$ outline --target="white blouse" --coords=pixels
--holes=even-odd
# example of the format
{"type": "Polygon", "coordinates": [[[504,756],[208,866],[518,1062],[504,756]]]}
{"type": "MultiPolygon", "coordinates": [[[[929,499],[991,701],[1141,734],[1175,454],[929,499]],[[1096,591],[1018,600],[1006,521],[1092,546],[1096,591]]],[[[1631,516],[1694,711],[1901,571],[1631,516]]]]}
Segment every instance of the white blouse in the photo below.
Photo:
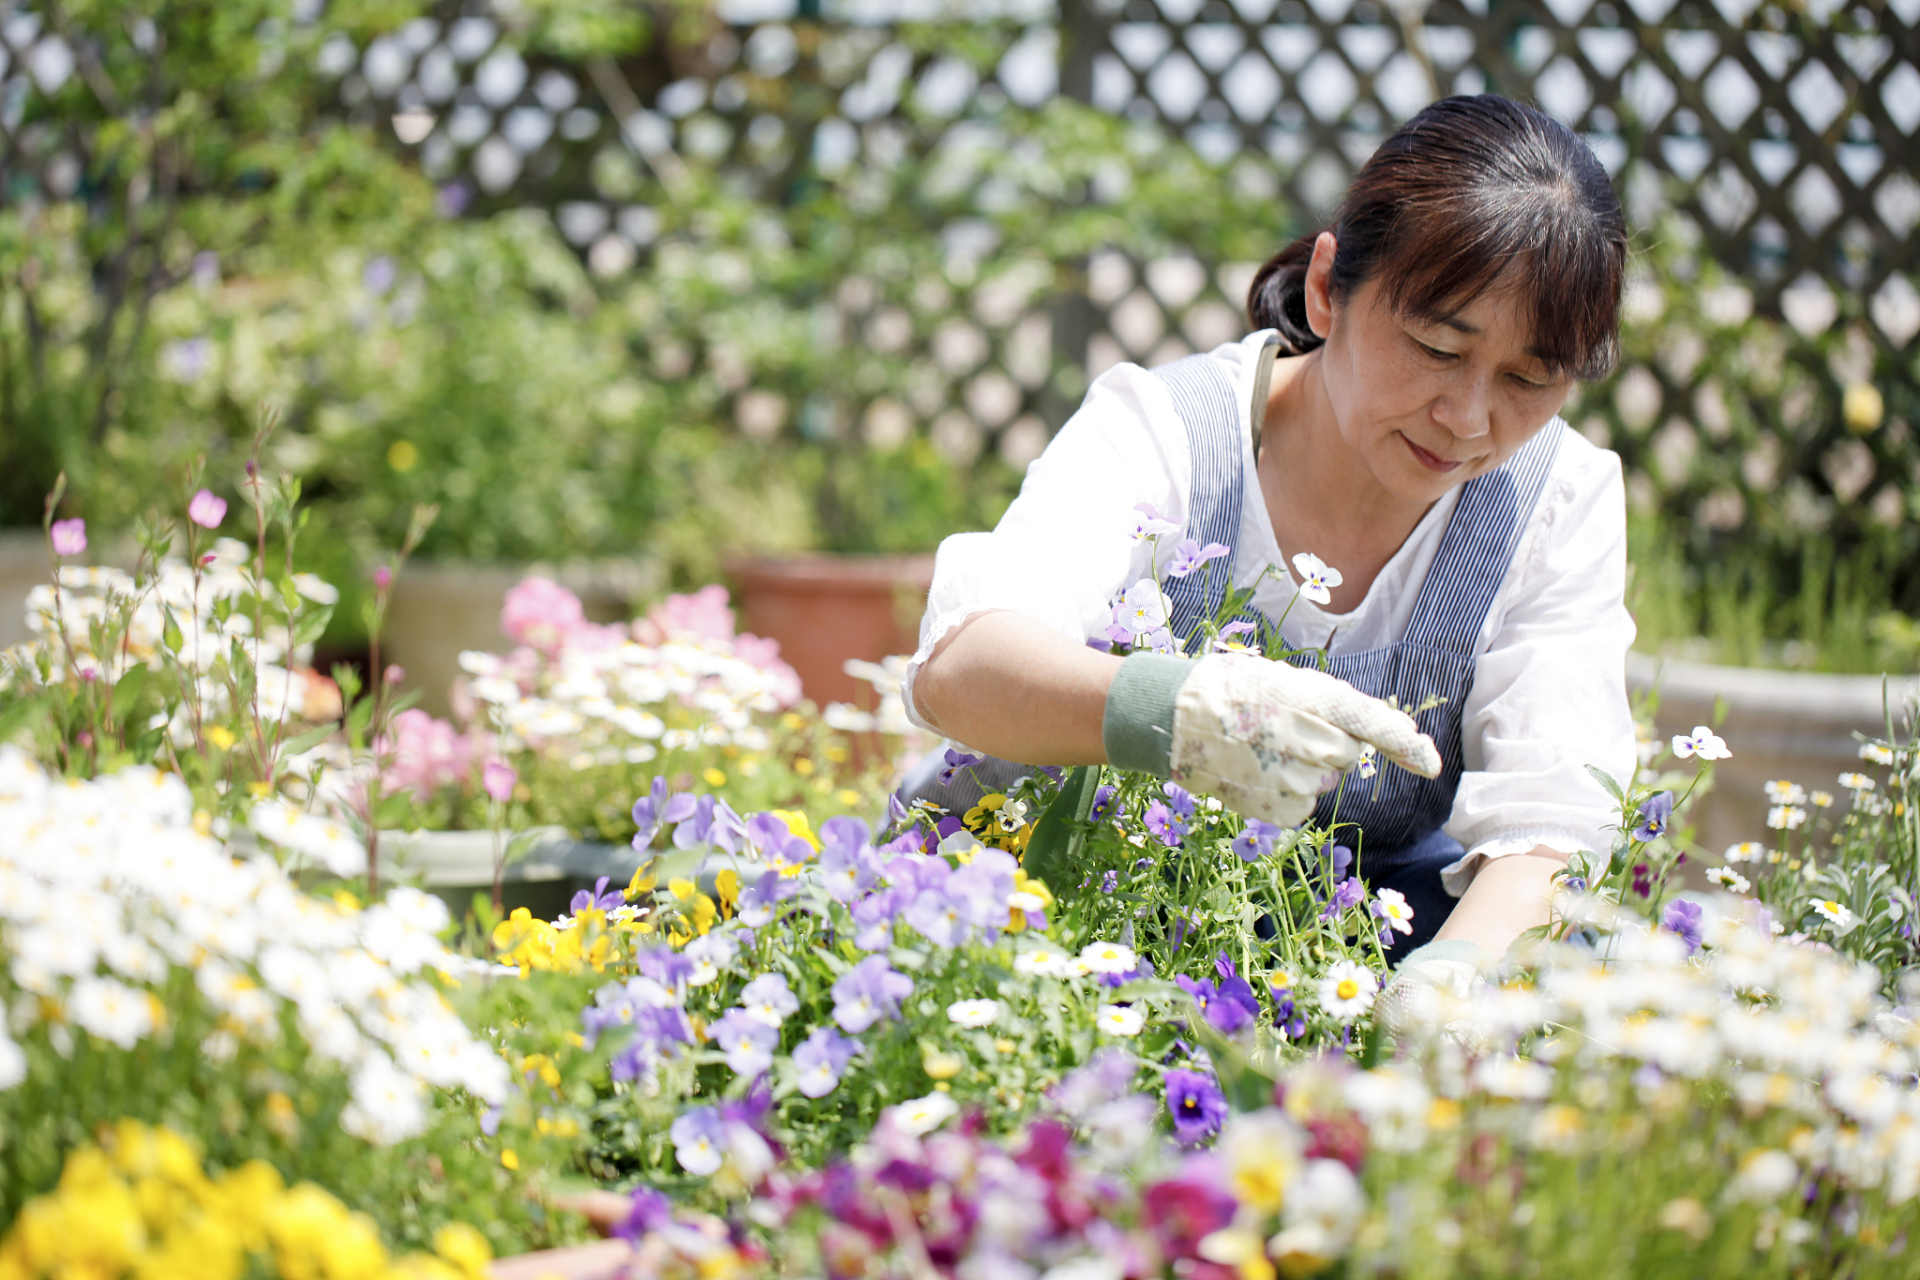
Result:
{"type": "MultiPolygon", "coordinates": [[[[1627,780],[1636,763],[1635,732],[1626,700],[1624,662],[1636,628],[1623,603],[1626,564],[1625,491],[1618,457],[1568,430],[1481,631],[1476,676],[1463,712],[1464,771],[1446,829],[1468,852],[1442,873],[1448,891],[1460,895],[1485,860],[1547,846],[1564,853],[1607,850],[1618,810],[1585,765],[1627,780]]],[[[952,535],[940,545],[926,613],[904,691],[910,719],[932,731],[913,702],[913,677],[939,640],[972,615],[995,610],[1015,611],[1078,641],[1105,635],[1119,594],[1152,572],[1153,544],[1131,536],[1139,502],[1184,528],[1189,510],[1190,460],[1187,434],[1163,381],[1135,364],[1119,364],[1095,380],[1083,404],[1031,466],[1016,500],[993,531],[952,535]]],[[[1250,585],[1268,565],[1282,566],[1257,587],[1253,605],[1275,620],[1289,608],[1284,638],[1292,647],[1330,646],[1333,655],[1385,647],[1402,639],[1460,493],[1457,486],[1429,510],[1350,613],[1334,614],[1300,598],[1286,564],[1301,550],[1335,561],[1331,547],[1280,548],[1257,484],[1249,414],[1255,362],[1268,330],[1209,353],[1232,377],[1242,417],[1243,471],[1248,480],[1235,549],[1234,586],[1250,585]]],[[[1174,539],[1161,539],[1162,569],[1174,539]]]]}

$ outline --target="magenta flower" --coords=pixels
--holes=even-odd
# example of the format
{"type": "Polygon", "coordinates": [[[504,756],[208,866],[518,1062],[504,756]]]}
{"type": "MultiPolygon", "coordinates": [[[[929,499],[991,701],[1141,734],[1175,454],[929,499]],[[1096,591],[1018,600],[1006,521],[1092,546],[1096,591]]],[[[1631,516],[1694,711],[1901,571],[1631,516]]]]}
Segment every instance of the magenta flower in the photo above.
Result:
{"type": "Polygon", "coordinates": [[[88,545],[85,529],[85,520],[80,518],[52,522],[50,530],[51,543],[54,553],[61,557],[77,556],[84,553],[88,545]]]}
{"type": "Polygon", "coordinates": [[[495,801],[504,803],[511,798],[518,779],[517,770],[496,757],[487,761],[482,769],[482,786],[488,796],[495,801]]]}
{"type": "Polygon", "coordinates": [[[222,522],[227,511],[227,502],[204,488],[195,493],[189,503],[188,512],[189,519],[194,523],[210,530],[218,527],[222,522]]]}
{"type": "Polygon", "coordinates": [[[384,591],[390,588],[393,578],[393,572],[389,566],[382,565],[375,568],[373,575],[373,581],[378,591],[384,591]]]}

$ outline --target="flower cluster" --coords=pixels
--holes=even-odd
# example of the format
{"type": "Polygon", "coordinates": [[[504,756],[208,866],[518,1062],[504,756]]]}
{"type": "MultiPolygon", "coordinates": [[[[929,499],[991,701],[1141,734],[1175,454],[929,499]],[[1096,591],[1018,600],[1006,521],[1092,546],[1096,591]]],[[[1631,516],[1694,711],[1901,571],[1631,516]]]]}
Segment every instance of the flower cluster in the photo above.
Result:
{"type": "MultiPolygon", "coordinates": [[[[183,974],[212,1023],[200,1050],[215,1061],[230,1058],[243,1043],[272,1043],[291,1025],[315,1054],[349,1074],[353,1096],[341,1123],[369,1141],[390,1144],[425,1127],[427,1087],[461,1088],[491,1103],[501,1100],[507,1085],[505,1065],[452,1012],[426,975],[458,965],[436,937],[448,918],[439,899],[401,888],[370,908],[320,901],[299,891],[271,859],[236,860],[196,824],[190,795],[179,777],[139,765],[88,783],[53,780],[16,747],[0,749],[0,939],[9,963],[0,987],[19,994],[14,1032],[45,1038],[65,1053],[76,1031],[125,1051],[200,1023],[185,1021],[174,976],[183,974]]],[[[18,1085],[29,1068],[22,1046],[0,1031],[0,1088],[18,1085]]]]}
{"type": "Polygon", "coordinates": [[[103,1280],[151,1276],[190,1275],[216,1280],[240,1280],[264,1262],[274,1275],[325,1277],[329,1280],[485,1280],[493,1251],[479,1232],[460,1223],[444,1227],[434,1236],[435,1253],[390,1257],[375,1224],[311,1182],[288,1187],[277,1170],[258,1159],[209,1177],[193,1144],[175,1132],[124,1119],[102,1131],[98,1145],[83,1146],[69,1155],[56,1190],[27,1202],[0,1245],[0,1275],[28,1280],[85,1275],[103,1280]]]}

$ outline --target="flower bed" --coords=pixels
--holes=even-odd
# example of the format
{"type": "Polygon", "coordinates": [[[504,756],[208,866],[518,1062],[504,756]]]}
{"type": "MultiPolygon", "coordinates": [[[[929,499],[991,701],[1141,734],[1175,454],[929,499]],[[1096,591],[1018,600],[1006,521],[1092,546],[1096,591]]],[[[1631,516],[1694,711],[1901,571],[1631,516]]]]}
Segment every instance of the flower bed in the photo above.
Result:
{"type": "MultiPolygon", "coordinates": [[[[879,801],[881,775],[853,773],[846,733],[871,729],[870,712],[781,710],[776,672],[719,622],[720,596],[681,597],[631,630],[588,629],[545,584],[510,599],[521,648],[469,658],[469,723],[445,728],[343,680],[336,723],[291,688],[325,585],[269,582],[261,553],[188,543],[188,558],[123,580],[63,569],[40,644],[11,654],[0,714],[0,977],[0,1188],[8,1218],[0,1264],[19,1274],[130,1274],[179,1245],[168,1224],[189,1220],[258,1274],[310,1275],[327,1239],[353,1240],[365,1274],[474,1274],[486,1259],[583,1237],[559,1192],[587,1180],[626,1195],[616,1219],[640,1274],[1043,1276],[1510,1275],[1554,1264],[1577,1275],[1913,1275],[1920,1172],[1920,1038],[1915,1029],[1916,756],[1911,743],[1871,742],[1835,797],[1774,783],[1776,845],[1735,845],[1703,894],[1681,889],[1690,798],[1728,745],[1701,726],[1614,785],[1621,813],[1615,846],[1562,876],[1551,922],[1474,984],[1378,997],[1412,914],[1398,894],[1368,892],[1337,833],[1248,821],[1177,786],[1112,770],[1036,771],[961,814],[879,801]],[[562,813],[625,842],[639,871],[577,892],[560,918],[486,909],[457,923],[433,897],[377,879],[382,824],[430,811],[501,833],[562,813]],[[52,1226],[92,1213],[126,1226],[123,1243],[83,1259],[52,1226]]],[[[1117,642],[1164,644],[1152,600],[1117,642]]]]}

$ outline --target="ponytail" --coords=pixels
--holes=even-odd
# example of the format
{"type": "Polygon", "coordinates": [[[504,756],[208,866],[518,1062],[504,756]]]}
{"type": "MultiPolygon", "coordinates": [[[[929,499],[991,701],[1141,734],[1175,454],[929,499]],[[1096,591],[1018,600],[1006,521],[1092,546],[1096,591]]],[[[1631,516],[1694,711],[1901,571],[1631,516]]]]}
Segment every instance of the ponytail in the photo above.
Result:
{"type": "Polygon", "coordinates": [[[1253,330],[1275,329],[1293,354],[1302,354],[1323,344],[1324,339],[1313,332],[1307,320],[1304,281],[1317,237],[1310,235],[1288,246],[1258,270],[1250,287],[1247,310],[1253,330]]]}

